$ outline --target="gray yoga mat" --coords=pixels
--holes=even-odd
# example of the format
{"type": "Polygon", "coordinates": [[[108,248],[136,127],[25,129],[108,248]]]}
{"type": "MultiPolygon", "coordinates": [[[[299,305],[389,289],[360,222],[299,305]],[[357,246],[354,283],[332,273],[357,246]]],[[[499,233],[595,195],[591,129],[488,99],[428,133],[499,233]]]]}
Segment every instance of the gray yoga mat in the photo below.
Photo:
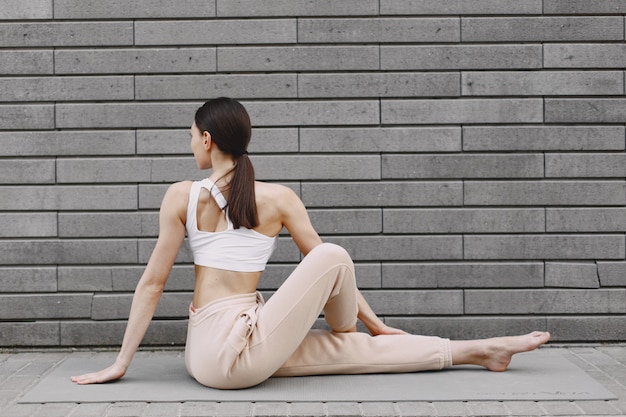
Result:
{"type": "Polygon", "coordinates": [[[456,367],[442,371],[403,374],[339,375],[279,378],[272,378],[257,386],[242,390],[220,390],[204,387],[187,375],[182,358],[162,357],[136,358],[124,378],[114,383],[84,386],[75,385],[70,380],[70,376],[92,371],[110,364],[101,360],[79,359],[67,359],[47,375],[20,399],[19,403],[71,402],[75,403],[131,401],[158,402],[210,401],[227,402],[323,402],[344,401],[357,402],[380,401],[389,402],[412,401],[519,400],[603,400],[616,398],[613,394],[556,350],[542,348],[538,351],[516,355],[507,372],[495,373],[471,366],[456,367]]]}

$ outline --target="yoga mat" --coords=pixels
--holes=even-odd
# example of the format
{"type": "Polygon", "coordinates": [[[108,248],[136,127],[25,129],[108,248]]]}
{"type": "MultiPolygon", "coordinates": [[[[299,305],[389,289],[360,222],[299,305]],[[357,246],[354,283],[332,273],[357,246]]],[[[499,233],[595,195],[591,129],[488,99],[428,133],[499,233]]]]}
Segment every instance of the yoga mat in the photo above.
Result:
{"type": "Polygon", "coordinates": [[[455,367],[441,371],[398,374],[342,375],[272,378],[257,386],[241,390],[220,390],[204,387],[191,378],[186,372],[183,358],[161,357],[135,358],[124,379],[108,384],[81,386],[71,383],[70,376],[93,371],[109,365],[109,361],[73,358],[67,359],[45,376],[17,402],[22,403],[70,402],[74,403],[135,401],[154,402],[214,401],[221,402],[329,402],[338,401],[361,402],[379,401],[388,402],[412,401],[521,400],[607,400],[616,398],[613,394],[556,350],[541,349],[537,351],[516,355],[507,371],[502,373],[490,372],[475,366],[455,367]]]}

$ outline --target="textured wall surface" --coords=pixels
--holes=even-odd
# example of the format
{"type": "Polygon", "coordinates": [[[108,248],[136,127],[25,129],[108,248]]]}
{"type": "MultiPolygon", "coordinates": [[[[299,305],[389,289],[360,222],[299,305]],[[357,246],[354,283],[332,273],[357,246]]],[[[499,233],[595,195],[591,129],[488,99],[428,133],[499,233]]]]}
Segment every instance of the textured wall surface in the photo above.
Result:
{"type": "MultiPolygon", "coordinates": [[[[188,148],[187,132],[195,110],[205,99],[223,95],[240,99],[249,110],[255,127],[250,151],[259,179],[287,184],[300,195],[323,239],[344,245],[355,258],[360,288],[387,323],[420,333],[465,339],[538,330],[550,330],[555,341],[626,341],[626,189],[625,2],[620,0],[128,0],[0,0],[0,346],[79,346],[120,344],[134,288],[156,240],[160,200],[170,182],[207,176],[197,170],[188,148]]],[[[189,249],[183,247],[145,341],[146,345],[184,344],[193,277],[189,249]]],[[[261,283],[268,294],[282,282],[301,257],[289,236],[283,236],[261,283]]]]}

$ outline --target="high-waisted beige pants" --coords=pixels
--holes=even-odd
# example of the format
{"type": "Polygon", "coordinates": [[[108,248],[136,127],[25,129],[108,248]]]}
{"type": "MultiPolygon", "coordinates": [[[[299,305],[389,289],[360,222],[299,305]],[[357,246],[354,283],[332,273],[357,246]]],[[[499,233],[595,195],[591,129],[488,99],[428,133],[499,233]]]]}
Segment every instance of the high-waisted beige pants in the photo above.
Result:
{"type": "Polygon", "coordinates": [[[225,389],[235,389],[253,386],[272,376],[296,376],[330,374],[348,374],[390,372],[409,372],[441,369],[452,365],[450,340],[435,337],[408,335],[385,335],[373,336],[360,332],[346,332],[357,323],[357,293],[353,263],[345,250],[336,245],[325,243],[314,248],[265,304],[259,293],[244,294],[220,299],[197,309],[191,308],[185,355],[187,370],[198,382],[210,387],[225,389]],[[331,331],[310,329],[322,311],[331,331]]]}

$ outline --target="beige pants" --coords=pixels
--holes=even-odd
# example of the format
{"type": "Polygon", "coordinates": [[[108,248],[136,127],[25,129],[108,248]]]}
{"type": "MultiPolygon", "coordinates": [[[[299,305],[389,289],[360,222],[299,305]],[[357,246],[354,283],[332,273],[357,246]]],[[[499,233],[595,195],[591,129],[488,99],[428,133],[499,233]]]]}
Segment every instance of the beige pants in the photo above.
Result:
{"type": "Polygon", "coordinates": [[[272,376],[297,376],[327,374],[347,374],[389,372],[409,372],[440,369],[451,366],[450,340],[434,337],[407,335],[382,335],[373,337],[363,332],[344,332],[355,325],[357,318],[357,293],[353,264],[347,252],[337,245],[324,243],[314,248],[266,304],[259,293],[245,294],[220,299],[198,309],[191,309],[185,355],[187,370],[200,383],[214,388],[233,389],[253,386],[272,376]],[[322,311],[331,331],[310,329],[322,311]]]}

